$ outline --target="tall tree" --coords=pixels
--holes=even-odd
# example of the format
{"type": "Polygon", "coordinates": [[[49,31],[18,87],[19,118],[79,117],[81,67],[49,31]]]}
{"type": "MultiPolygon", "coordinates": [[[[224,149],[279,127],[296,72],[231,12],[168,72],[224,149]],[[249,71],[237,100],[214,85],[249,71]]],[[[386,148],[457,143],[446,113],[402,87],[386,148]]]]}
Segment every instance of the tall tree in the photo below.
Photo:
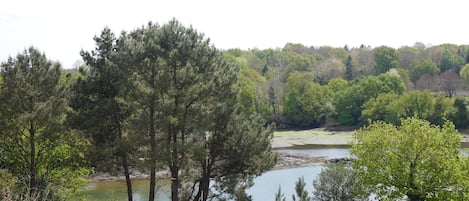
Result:
{"type": "Polygon", "coordinates": [[[131,114],[131,107],[126,100],[126,89],[128,79],[125,71],[125,67],[118,59],[118,45],[116,42],[116,38],[109,28],[104,28],[100,36],[94,38],[96,45],[95,51],[90,52],[80,51],[87,68],[81,70],[82,77],[79,77],[73,87],[74,95],[71,101],[71,107],[75,110],[69,116],[69,122],[73,127],[83,130],[91,140],[93,146],[89,156],[97,170],[106,171],[115,171],[115,167],[121,167],[126,178],[127,196],[129,201],[133,201],[132,192],[132,185],[130,177],[129,162],[130,142],[128,142],[128,129],[125,125],[129,123],[129,117],[131,114]]]}
{"type": "Polygon", "coordinates": [[[31,47],[15,58],[9,58],[7,62],[1,64],[1,74],[3,78],[3,82],[0,88],[0,124],[1,128],[0,133],[0,149],[2,153],[0,157],[0,162],[15,178],[16,184],[24,193],[30,192],[26,199],[30,200],[45,199],[50,200],[65,199],[77,192],[79,185],[83,181],[82,177],[88,173],[87,169],[83,168],[84,164],[83,150],[85,146],[76,132],[72,132],[63,124],[68,102],[65,94],[66,90],[60,82],[60,65],[47,59],[45,55],[35,48],[31,47]]]}
{"type": "MultiPolygon", "coordinates": [[[[275,156],[270,150],[270,142],[273,131],[269,128],[263,128],[264,122],[258,117],[250,115],[256,110],[251,110],[252,100],[245,104],[239,102],[244,83],[238,81],[239,67],[226,61],[222,54],[201,34],[191,27],[185,27],[174,19],[160,27],[152,24],[127,34],[129,49],[124,53],[130,56],[135,71],[132,76],[134,99],[141,107],[140,119],[144,122],[149,139],[151,176],[149,201],[154,199],[155,173],[157,159],[167,166],[171,175],[171,199],[175,201],[182,199],[207,200],[211,189],[210,181],[215,181],[215,188],[234,196],[247,198],[243,190],[253,177],[274,166],[275,156]],[[194,187],[185,192],[184,184],[192,183],[194,187]]],[[[248,77],[253,74],[245,72],[248,77]]]]}
{"type": "Polygon", "coordinates": [[[374,49],[373,52],[375,64],[375,70],[377,74],[384,73],[388,71],[389,69],[397,67],[399,59],[399,52],[395,49],[391,47],[385,46],[381,46],[374,49]]]}
{"type": "Polygon", "coordinates": [[[345,70],[345,80],[348,80],[349,81],[353,79],[353,70],[352,59],[351,55],[349,55],[345,64],[346,69],[345,70]]]}
{"type": "Polygon", "coordinates": [[[354,136],[356,140],[352,146],[351,152],[356,158],[352,166],[359,172],[360,180],[381,200],[400,200],[406,198],[411,201],[430,200],[468,200],[468,158],[459,154],[460,146],[460,136],[452,124],[448,122],[442,127],[432,125],[427,121],[414,118],[401,120],[401,126],[377,122],[355,132],[354,136]]]}
{"type": "Polygon", "coordinates": [[[150,149],[148,154],[149,158],[147,162],[150,170],[149,201],[153,201],[155,198],[157,158],[162,155],[160,150],[157,146],[157,139],[163,142],[163,137],[157,138],[159,122],[161,124],[163,118],[170,117],[167,113],[162,113],[160,107],[163,107],[163,103],[167,97],[162,97],[164,88],[166,90],[169,84],[167,74],[163,74],[163,62],[161,61],[162,49],[160,45],[160,26],[150,22],[147,26],[136,30],[126,35],[127,44],[127,48],[121,52],[121,55],[128,55],[128,59],[131,64],[130,66],[133,72],[130,79],[133,84],[130,93],[134,102],[139,105],[139,115],[141,131],[150,149]]]}

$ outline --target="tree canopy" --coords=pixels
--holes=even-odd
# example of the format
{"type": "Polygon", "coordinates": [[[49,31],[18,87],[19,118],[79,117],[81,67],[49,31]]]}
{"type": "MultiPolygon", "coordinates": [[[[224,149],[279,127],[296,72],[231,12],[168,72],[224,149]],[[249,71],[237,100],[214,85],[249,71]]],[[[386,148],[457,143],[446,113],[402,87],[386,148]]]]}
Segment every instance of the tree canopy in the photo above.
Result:
{"type": "Polygon", "coordinates": [[[65,86],[59,82],[61,73],[59,64],[48,60],[44,54],[34,47],[31,47],[14,58],[9,58],[7,62],[1,64],[1,74],[3,78],[3,82],[0,87],[0,124],[1,128],[0,133],[0,164],[10,172],[14,179],[17,195],[24,195],[23,199],[59,200],[68,198],[78,192],[79,184],[85,181],[82,177],[90,173],[85,166],[84,150],[86,144],[77,133],[72,131],[64,125],[65,115],[68,103],[65,86]]]}
{"type": "Polygon", "coordinates": [[[352,165],[359,173],[362,182],[380,199],[394,200],[399,199],[420,200],[463,200],[468,199],[469,192],[468,183],[468,157],[460,155],[460,137],[452,123],[446,122],[442,127],[433,125],[427,121],[415,118],[401,119],[401,126],[380,122],[376,122],[353,133],[356,140],[352,145],[351,152],[356,158],[352,165]]]}

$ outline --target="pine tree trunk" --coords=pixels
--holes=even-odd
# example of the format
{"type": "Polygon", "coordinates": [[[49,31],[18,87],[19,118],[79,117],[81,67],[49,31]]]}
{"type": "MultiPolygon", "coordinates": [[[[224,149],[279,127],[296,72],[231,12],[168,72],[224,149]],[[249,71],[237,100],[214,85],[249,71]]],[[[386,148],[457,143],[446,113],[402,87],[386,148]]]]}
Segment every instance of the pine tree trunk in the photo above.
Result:
{"type": "Polygon", "coordinates": [[[205,175],[207,176],[203,176],[205,177],[201,182],[201,186],[200,186],[202,189],[203,195],[203,199],[201,200],[206,201],[207,201],[209,192],[209,186],[210,178],[209,180],[208,175],[205,175]]]}
{"type": "Polygon", "coordinates": [[[36,194],[37,181],[36,180],[37,174],[35,152],[35,132],[32,121],[30,125],[30,131],[29,129],[30,135],[30,172],[29,191],[29,196],[31,200],[35,200],[36,194]]]}
{"type": "Polygon", "coordinates": [[[155,157],[156,151],[156,134],[154,122],[155,122],[154,118],[154,105],[150,105],[150,123],[149,127],[150,141],[151,151],[150,155],[151,159],[150,163],[150,184],[149,201],[154,201],[155,199],[156,176],[156,155],[155,157]]]}
{"type": "Polygon", "coordinates": [[[127,191],[128,201],[133,201],[133,197],[132,193],[133,193],[132,189],[132,185],[130,175],[128,164],[128,158],[126,153],[123,153],[122,156],[122,165],[124,169],[124,172],[126,180],[127,191]]]}
{"type": "Polygon", "coordinates": [[[174,201],[179,201],[179,191],[178,193],[179,187],[179,180],[178,176],[179,171],[179,167],[175,166],[173,166],[169,169],[171,169],[171,200],[174,201]]]}

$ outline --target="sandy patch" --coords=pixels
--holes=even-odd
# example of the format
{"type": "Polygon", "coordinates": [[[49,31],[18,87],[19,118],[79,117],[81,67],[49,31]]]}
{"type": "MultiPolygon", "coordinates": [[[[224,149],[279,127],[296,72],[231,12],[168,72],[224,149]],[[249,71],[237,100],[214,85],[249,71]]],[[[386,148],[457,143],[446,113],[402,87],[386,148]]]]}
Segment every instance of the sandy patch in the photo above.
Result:
{"type": "Polygon", "coordinates": [[[316,128],[316,129],[297,131],[278,131],[274,132],[274,137],[272,141],[272,147],[275,148],[288,147],[296,145],[346,145],[350,143],[353,139],[352,132],[337,132],[327,131],[323,128],[316,128]]]}

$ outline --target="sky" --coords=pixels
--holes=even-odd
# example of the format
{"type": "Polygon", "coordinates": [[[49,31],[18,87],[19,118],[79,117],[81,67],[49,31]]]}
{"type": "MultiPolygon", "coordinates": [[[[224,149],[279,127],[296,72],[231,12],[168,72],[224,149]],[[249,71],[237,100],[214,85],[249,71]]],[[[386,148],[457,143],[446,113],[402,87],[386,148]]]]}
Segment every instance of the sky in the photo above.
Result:
{"type": "Polygon", "coordinates": [[[90,51],[94,49],[93,37],[101,32],[104,27],[108,27],[117,34],[124,30],[131,31],[146,24],[150,21],[163,24],[174,18],[186,26],[191,26],[205,34],[218,49],[240,48],[245,50],[255,48],[263,49],[283,47],[288,42],[314,46],[357,47],[363,44],[373,47],[385,45],[397,48],[406,45],[410,46],[417,42],[434,45],[445,43],[461,44],[469,44],[469,1],[463,0],[286,0],[172,0],[168,1],[154,0],[40,0],[2,0],[0,7],[0,62],[6,61],[9,56],[15,56],[26,48],[33,46],[44,52],[49,59],[61,62],[64,68],[73,68],[81,58],[79,54],[80,50],[90,51]]]}

